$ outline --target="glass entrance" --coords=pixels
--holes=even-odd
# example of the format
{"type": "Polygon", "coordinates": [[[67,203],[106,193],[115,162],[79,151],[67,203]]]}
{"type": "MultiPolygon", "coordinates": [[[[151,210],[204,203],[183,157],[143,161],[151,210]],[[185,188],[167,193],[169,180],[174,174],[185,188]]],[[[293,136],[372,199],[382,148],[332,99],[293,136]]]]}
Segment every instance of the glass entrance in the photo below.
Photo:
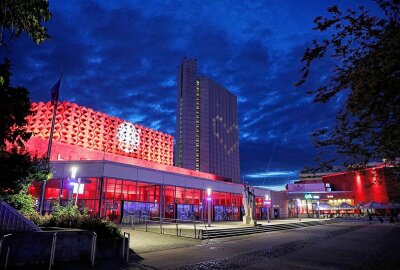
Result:
{"type": "Polygon", "coordinates": [[[198,205],[186,204],[177,204],[177,219],[186,220],[198,220],[200,216],[199,207],[198,205]]]}
{"type": "Polygon", "coordinates": [[[123,203],[123,214],[122,223],[132,223],[130,222],[139,223],[146,221],[144,220],[149,220],[153,218],[159,218],[159,204],[155,203],[135,202],[125,201],[123,203]]]}

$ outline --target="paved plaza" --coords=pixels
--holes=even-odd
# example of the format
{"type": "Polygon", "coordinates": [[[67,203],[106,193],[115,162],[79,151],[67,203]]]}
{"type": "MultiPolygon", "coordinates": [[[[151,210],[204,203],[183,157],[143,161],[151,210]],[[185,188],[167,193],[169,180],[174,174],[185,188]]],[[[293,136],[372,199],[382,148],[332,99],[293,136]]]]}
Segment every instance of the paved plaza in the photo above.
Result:
{"type": "MultiPolygon", "coordinates": [[[[98,261],[95,269],[173,269],[177,270],[202,269],[400,269],[400,226],[391,225],[387,223],[374,223],[358,222],[341,222],[320,226],[316,226],[269,233],[264,233],[209,240],[202,240],[138,231],[131,231],[131,247],[134,253],[130,254],[130,264],[115,260],[98,261]]],[[[55,269],[93,269],[89,265],[67,264],[65,265],[56,265],[55,269]]],[[[224,227],[228,224],[219,224],[224,227]]]]}

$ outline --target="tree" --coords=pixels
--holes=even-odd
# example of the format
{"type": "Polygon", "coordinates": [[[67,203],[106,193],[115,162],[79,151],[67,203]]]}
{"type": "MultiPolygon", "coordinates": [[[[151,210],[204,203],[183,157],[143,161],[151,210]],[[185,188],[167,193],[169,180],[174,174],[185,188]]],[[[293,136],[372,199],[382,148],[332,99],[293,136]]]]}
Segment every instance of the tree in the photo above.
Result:
{"type": "Polygon", "coordinates": [[[356,10],[349,9],[343,12],[336,5],[327,9],[330,15],[327,19],[321,16],[314,19],[314,30],[322,32],[330,36],[321,40],[313,40],[312,45],[306,49],[302,59],[304,65],[301,70],[302,78],[295,86],[303,85],[309,77],[313,63],[319,59],[329,57],[336,63],[327,83],[315,89],[309,90],[308,93],[314,95],[314,102],[325,103],[340,92],[348,96],[342,107],[337,113],[336,124],[333,129],[322,129],[315,131],[312,135],[316,147],[324,149],[331,147],[335,147],[338,157],[326,162],[316,159],[322,165],[330,164],[339,158],[344,159],[344,165],[357,164],[365,164],[370,161],[385,159],[390,162],[395,161],[400,155],[400,0],[374,0],[382,12],[382,16],[372,15],[364,7],[360,7],[356,10]]]}
{"type": "Polygon", "coordinates": [[[33,157],[27,152],[25,150],[15,147],[8,151],[0,151],[0,173],[1,177],[0,186],[0,195],[10,195],[17,194],[27,188],[33,180],[42,181],[46,181],[52,177],[52,173],[49,167],[48,160],[47,158],[43,158],[33,157]]]}
{"type": "Polygon", "coordinates": [[[4,38],[4,33],[8,33],[8,44],[14,39],[20,36],[23,32],[30,36],[37,44],[39,44],[49,37],[46,33],[46,28],[41,24],[46,21],[47,21],[51,18],[51,14],[48,8],[49,8],[48,0],[4,0],[0,2],[0,21],[1,25],[0,40],[0,46],[5,45],[4,38]]]}
{"type": "Polygon", "coordinates": [[[27,132],[26,127],[27,122],[26,117],[32,114],[30,107],[31,106],[29,97],[29,93],[27,89],[23,87],[15,87],[10,86],[11,75],[10,68],[10,62],[6,59],[4,64],[0,64],[0,149],[5,149],[7,142],[12,144],[16,143],[19,147],[23,147],[23,141],[29,140],[31,133],[27,132]]]}
{"type": "MultiPolygon", "coordinates": [[[[24,150],[24,141],[28,140],[31,135],[26,129],[26,118],[31,114],[29,92],[25,87],[11,87],[11,80],[10,61],[5,58],[4,63],[0,64],[0,173],[1,177],[0,182],[0,197],[10,202],[14,205],[22,208],[29,204],[29,198],[25,196],[28,186],[33,179],[41,181],[50,179],[51,175],[48,158],[33,157],[24,150]]],[[[48,8],[48,0],[4,0],[0,2],[0,48],[5,48],[9,49],[10,44],[24,32],[33,39],[33,41],[39,44],[49,37],[46,33],[46,28],[41,24],[50,19],[51,14],[48,8]]]]}

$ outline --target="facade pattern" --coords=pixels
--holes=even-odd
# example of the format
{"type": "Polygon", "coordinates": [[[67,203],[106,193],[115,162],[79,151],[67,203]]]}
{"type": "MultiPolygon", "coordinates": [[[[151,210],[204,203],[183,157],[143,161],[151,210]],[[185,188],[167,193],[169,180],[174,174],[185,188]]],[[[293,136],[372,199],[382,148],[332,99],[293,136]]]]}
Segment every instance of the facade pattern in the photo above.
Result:
{"type": "MultiPolygon", "coordinates": [[[[168,165],[173,165],[173,136],[148,128],[119,119],[70,102],[62,102],[58,104],[53,140],[68,144],[115,154],[146,160],[168,165]]],[[[49,139],[52,119],[54,108],[49,101],[46,103],[40,102],[38,103],[32,103],[33,116],[28,117],[28,123],[27,130],[33,133],[36,138],[49,139]]]]}

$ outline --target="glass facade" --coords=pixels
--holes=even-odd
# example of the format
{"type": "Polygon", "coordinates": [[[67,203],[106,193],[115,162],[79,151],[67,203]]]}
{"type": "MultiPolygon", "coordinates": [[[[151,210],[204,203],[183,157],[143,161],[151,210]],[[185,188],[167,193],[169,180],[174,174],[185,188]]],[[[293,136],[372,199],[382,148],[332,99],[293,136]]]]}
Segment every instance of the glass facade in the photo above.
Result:
{"type": "MultiPolygon", "coordinates": [[[[142,221],[147,219],[156,220],[163,218],[187,220],[207,220],[208,209],[207,190],[166,185],[111,178],[81,178],[79,182],[66,179],[53,179],[47,182],[45,196],[45,211],[51,211],[51,207],[52,203],[59,199],[64,206],[69,201],[76,202],[80,210],[87,209],[91,215],[114,221],[121,222],[142,221]]],[[[216,191],[212,191],[211,198],[211,207],[212,219],[218,221],[241,220],[243,214],[242,205],[242,195],[238,194],[216,191]]],[[[30,186],[29,191],[34,197],[39,198],[41,187],[41,183],[35,182],[30,186]]],[[[261,208],[257,208],[261,214],[261,208]]]]}

